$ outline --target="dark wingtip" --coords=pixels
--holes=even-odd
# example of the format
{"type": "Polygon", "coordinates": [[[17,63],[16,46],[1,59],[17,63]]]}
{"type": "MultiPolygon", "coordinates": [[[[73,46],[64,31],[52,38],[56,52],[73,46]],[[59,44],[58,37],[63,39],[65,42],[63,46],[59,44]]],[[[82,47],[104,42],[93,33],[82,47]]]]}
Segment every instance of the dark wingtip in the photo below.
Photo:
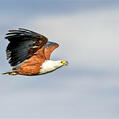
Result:
{"type": "Polygon", "coordinates": [[[59,43],[58,45],[57,43],[48,41],[45,46],[45,48],[49,47],[50,46],[55,46],[59,47],[59,43]]]}

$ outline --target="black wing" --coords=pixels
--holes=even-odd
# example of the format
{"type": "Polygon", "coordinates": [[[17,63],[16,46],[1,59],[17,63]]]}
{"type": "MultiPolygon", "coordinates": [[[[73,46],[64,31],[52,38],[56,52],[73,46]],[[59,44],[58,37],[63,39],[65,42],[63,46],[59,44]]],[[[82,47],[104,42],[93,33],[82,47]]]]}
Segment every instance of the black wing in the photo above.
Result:
{"type": "Polygon", "coordinates": [[[9,30],[9,31],[6,35],[8,36],[4,37],[10,41],[10,43],[8,45],[6,50],[7,58],[8,59],[10,64],[12,65],[10,66],[15,66],[19,64],[25,60],[29,58],[34,55],[35,52],[37,51],[43,46],[47,43],[48,39],[44,36],[42,35],[29,30],[21,28],[17,29],[19,30],[9,30]]]}

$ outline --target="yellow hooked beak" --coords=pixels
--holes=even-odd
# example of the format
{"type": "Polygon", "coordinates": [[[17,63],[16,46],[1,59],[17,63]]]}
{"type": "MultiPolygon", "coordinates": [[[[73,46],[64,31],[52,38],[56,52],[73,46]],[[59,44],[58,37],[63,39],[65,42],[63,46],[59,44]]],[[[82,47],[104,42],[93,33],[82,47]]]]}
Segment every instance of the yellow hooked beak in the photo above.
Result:
{"type": "Polygon", "coordinates": [[[64,66],[68,65],[68,61],[61,61],[62,65],[64,66]]]}

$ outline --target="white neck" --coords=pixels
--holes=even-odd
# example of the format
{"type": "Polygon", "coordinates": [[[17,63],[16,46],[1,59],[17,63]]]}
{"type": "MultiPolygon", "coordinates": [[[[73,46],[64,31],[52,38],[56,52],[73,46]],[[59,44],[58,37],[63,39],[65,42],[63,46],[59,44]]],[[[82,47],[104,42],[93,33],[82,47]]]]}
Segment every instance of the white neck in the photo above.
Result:
{"type": "Polygon", "coordinates": [[[61,67],[62,66],[63,66],[61,62],[62,61],[58,61],[46,60],[42,65],[40,71],[39,75],[40,74],[42,74],[50,72],[55,70],[61,67]]]}

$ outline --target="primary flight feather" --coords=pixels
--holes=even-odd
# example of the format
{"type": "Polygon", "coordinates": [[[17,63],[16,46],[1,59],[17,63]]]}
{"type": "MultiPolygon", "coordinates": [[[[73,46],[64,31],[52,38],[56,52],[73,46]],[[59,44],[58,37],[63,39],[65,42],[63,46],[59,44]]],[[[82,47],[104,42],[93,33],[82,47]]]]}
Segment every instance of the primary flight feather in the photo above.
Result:
{"type": "Polygon", "coordinates": [[[63,66],[67,65],[67,61],[60,61],[62,60],[56,61],[50,60],[50,56],[53,51],[54,50],[59,46],[57,43],[48,41],[48,39],[44,36],[33,31],[21,28],[17,29],[19,30],[9,30],[9,32],[7,33],[5,38],[9,40],[9,43],[6,50],[7,58],[8,59],[10,64],[13,68],[12,67],[12,71],[3,73],[3,74],[16,75],[18,74],[23,75],[34,75],[43,74],[54,71],[55,70],[63,66]]]}

